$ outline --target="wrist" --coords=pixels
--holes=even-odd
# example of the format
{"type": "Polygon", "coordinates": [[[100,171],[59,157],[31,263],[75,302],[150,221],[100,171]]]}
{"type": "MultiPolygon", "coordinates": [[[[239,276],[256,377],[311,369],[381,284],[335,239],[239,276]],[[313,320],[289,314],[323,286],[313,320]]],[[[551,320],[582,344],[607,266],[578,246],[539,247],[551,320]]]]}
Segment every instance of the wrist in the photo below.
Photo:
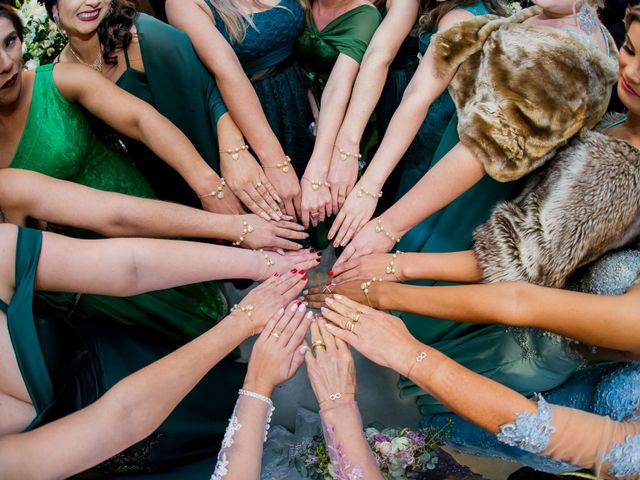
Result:
{"type": "Polygon", "coordinates": [[[230,325],[234,332],[238,332],[241,338],[241,342],[253,336],[255,332],[255,326],[253,321],[249,315],[238,308],[233,308],[225,319],[226,323],[230,325]]]}
{"type": "Polygon", "coordinates": [[[188,183],[199,197],[207,196],[211,194],[211,192],[217,192],[222,183],[222,179],[216,172],[209,168],[208,171],[194,176],[194,180],[188,183]]]}
{"type": "Polygon", "coordinates": [[[331,394],[328,394],[322,398],[318,401],[321,411],[325,411],[345,404],[349,404],[355,402],[355,392],[352,391],[348,392],[335,392],[331,394]]]}
{"type": "Polygon", "coordinates": [[[390,362],[391,366],[394,370],[407,378],[411,379],[419,370],[418,366],[423,364],[430,355],[430,349],[425,345],[414,339],[413,341],[407,342],[399,349],[395,350],[394,358],[392,362],[390,362]]]}
{"type": "Polygon", "coordinates": [[[328,165],[324,165],[318,160],[314,160],[312,156],[306,168],[303,176],[315,181],[320,180],[324,181],[326,179],[329,170],[328,165]]]}
{"type": "Polygon", "coordinates": [[[271,398],[274,388],[274,386],[267,382],[261,382],[256,379],[250,378],[248,373],[242,388],[251,392],[255,393],[271,398]]]}
{"type": "Polygon", "coordinates": [[[274,136],[272,140],[260,142],[260,145],[252,146],[252,148],[256,155],[261,165],[266,166],[273,166],[287,156],[286,153],[276,138],[274,136]]]}

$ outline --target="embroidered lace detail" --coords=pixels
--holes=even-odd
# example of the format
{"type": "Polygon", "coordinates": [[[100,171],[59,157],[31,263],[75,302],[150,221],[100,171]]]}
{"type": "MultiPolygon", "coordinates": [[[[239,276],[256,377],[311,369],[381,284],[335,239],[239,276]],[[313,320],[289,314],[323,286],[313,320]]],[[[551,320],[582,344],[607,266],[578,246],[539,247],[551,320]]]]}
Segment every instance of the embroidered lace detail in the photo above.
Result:
{"type": "Polygon", "coordinates": [[[336,479],[341,480],[364,480],[364,474],[361,466],[357,465],[352,467],[349,460],[343,451],[341,445],[336,444],[335,435],[335,431],[332,426],[328,426],[326,430],[328,438],[327,439],[327,451],[330,457],[336,479]]]}
{"type": "Polygon", "coordinates": [[[629,421],[640,420],[639,410],[640,410],[640,362],[632,362],[622,368],[617,369],[606,375],[599,384],[596,394],[595,406],[595,410],[597,414],[608,416],[616,421],[629,421]]]}
{"type": "Polygon", "coordinates": [[[551,436],[556,430],[552,423],[552,409],[546,402],[542,396],[538,396],[538,412],[534,414],[522,412],[517,413],[515,423],[504,424],[500,427],[500,431],[497,435],[498,440],[510,446],[514,446],[531,453],[538,454],[545,450],[551,436]]]}
{"type": "Polygon", "coordinates": [[[621,477],[634,476],[640,474],[640,433],[628,436],[623,443],[618,444],[614,444],[609,454],[603,456],[603,460],[611,464],[609,472],[617,477],[621,477]]]}
{"type": "Polygon", "coordinates": [[[216,467],[212,475],[211,480],[220,480],[226,476],[228,472],[228,467],[229,461],[227,457],[226,450],[232,446],[234,442],[233,437],[242,427],[236,415],[237,403],[225,432],[225,433],[217,459],[216,467]]]}

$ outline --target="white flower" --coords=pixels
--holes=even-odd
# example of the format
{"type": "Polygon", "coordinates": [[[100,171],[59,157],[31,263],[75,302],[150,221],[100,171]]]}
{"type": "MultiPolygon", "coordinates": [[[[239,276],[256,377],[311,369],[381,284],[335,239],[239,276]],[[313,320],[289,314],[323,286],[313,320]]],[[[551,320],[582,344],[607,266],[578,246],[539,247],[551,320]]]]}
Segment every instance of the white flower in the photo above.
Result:
{"type": "Polygon", "coordinates": [[[40,61],[37,59],[30,59],[24,64],[25,69],[30,70],[37,68],[40,64],[40,61]]]}
{"type": "Polygon", "coordinates": [[[388,456],[391,452],[392,448],[391,447],[391,442],[381,442],[376,445],[380,454],[384,456],[388,456]]]}
{"type": "Polygon", "coordinates": [[[392,440],[390,446],[391,446],[391,450],[393,453],[397,453],[398,451],[403,450],[409,446],[411,442],[409,438],[403,437],[397,437],[392,440]]]}

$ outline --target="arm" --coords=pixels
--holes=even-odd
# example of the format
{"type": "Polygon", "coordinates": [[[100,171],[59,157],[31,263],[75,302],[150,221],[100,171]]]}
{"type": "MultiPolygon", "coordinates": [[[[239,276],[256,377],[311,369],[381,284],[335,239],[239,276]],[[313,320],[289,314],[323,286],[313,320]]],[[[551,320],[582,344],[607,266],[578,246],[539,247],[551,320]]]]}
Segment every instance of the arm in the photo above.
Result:
{"type": "Polygon", "coordinates": [[[51,223],[90,230],[108,237],[169,237],[210,238],[237,241],[243,232],[243,220],[253,226],[255,233],[249,236],[243,246],[258,248],[264,247],[298,249],[300,246],[285,239],[303,239],[305,234],[299,231],[302,227],[288,222],[268,223],[254,216],[222,215],[173,203],[135,197],[93,189],[74,183],[49,177],[36,172],[16,169],[1,169],[0,174],[0,207],[7,221],[23,226],[29,218],[51,223]]]}

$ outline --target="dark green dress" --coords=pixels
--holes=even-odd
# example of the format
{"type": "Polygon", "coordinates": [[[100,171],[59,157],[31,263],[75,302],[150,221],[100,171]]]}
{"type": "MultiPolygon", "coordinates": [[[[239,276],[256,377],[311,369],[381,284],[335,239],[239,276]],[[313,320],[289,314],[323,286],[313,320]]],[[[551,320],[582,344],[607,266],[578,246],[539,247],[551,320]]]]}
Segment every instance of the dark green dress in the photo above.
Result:
{"type": "MultiPolygon", "coordinates": [[[[42,243],[42,232],[19,227],[15,262],[16,266],[15,291],[9,306],[0,301],[0,307],[7,315],[8,331],[22,377],[36,412],[36,417],[26,429],[31,430],[61,418],[91,404],[121,379],[173,351],[178,346],[175,342],[144,329],[117,324],[108,319],[97,318],[92,322],[73,322],[61,310],[53,311],[41,304],[34,292],[34,284],[42,243]]],[[[100,465],[96,470],[111,478],[120,473],[149,472],[169,468],[213,454],[217,450],[236,400],[236,393],[244,378],[244,366],[225,359],[213,369],[151,436],[100,465]]],[[[214,468],[211,462],[208,469],[200,472],[200,476],[182,476],[173,478],[202,478],[214,468]]]]}
{"type": "MultiPolygon", "coordinates": [[[[94,134],[80,106],[65,99],[56,88],[53,78],[54,64],[37,68],[31,106],[23,134],[10,167],[31,170],[98,189],[149,198],[155,197],[152,190],[142,175],[125,156],[101,143],[94,134]]],[[[84,295],[78,298],[74,314],[78,318],[108,317],[124,323],[142,325],[169,336],[186,340],[194,337],[211,327],[223,314],[226,308],[225,301],[216,282],[207,282],[125,298],[84,295]]],[[[60,228],[61,233],[82,238],[96,238],[91,232],[60,228]]],[[[50,302],[54,305],[62,300],[51,297],[50,302]]]]}
{"type": "MultiPolygon", "coordinates": [[[[151,105],[181,130],[190,140],[204,159],[216,172],[220,173],[216,124],[226,109],[213,78],[199,60],[186,34],[148,15],[138,14],[135,22],[145,72],[138,71],[130,66],[128,55],[125,50],[126,70],[115,84],[151,105]]],[[[160,159],[142,143],[123,137],[123,141],[137,166],[160,199],[200,207],[200,202],[194,192],[178,173],[160,159]]]]}

